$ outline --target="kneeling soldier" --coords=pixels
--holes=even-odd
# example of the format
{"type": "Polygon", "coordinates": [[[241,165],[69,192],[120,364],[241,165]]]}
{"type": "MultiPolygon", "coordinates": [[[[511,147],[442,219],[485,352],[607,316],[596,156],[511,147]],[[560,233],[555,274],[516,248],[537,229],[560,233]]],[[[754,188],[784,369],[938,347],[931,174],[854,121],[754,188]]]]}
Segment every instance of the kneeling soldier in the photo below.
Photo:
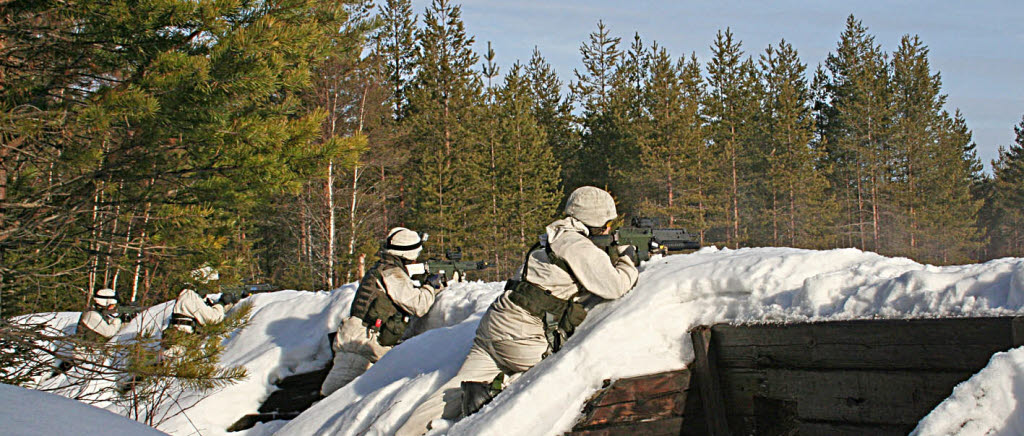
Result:
{"type": "Polygon", "coordinates": [[[163,357],[171,358],[183,355],[185,350],[175,343],[177,336],[185,334],[195,334],[200,327],[223,322],[226,313],[236,301],[235,296],[231,294],[222,294],[220,299],[214,299],[210,297],[203,298],[195,291],[185,287],[180,292],[175,302],[168,328],[164,330],[163,337],[164,349],[163,357]]]}
{"type": "Polygon", "coordinates": [[[398,431],[397,435],[420,435],[428,431],[430,422],[438,418],[453,420],[476,411],[500,390],[507,375],[510,379],[530,369],[548,355],[558,350],[586,316],[586,310],[579,301],[587,293],[606,299],[616,299],[627,293],[637,283],[638,271],[630,257],[633,246],[611,246],[606,252],[591,241],[590,236],[607,234],[617,216],[614,200],[608,192],[595,187],[586,186],[577,189],[570,195],[565,208],[566,217],[548,225],[540,243],[529,250],[519,279],[509,281],[503,294],[490,306],[480,322],[473,344],[458,373],[435,393],[416,408],[398,431]]]}
{"type": "MultiPolygon", "coordinates": [[[[107,343],[121,328],[122,324],[117,308],[118,302],[115,290],[104,288],[96,291],[92,299],[92,309],[82,313],[78,322],[75,335],[78,339],[97,344],[107,343]]],[[[90,359],[89,353],[80,346],[72,348],[70,356],[62,357],[53,374],[65,373],[77,364],[76,362],[86,361],[90,359]]]]}
{"type": "Polygon", "coordinates": [[[349,316],[342,321],[332,345],[335,354],[333,367],[322,385],[321,394],[326,396],[346,385],[367,370],[404,337],[412,317],[421,317],[427,314],[434,302],[437,294],[446,286],[442,277],[436,274],[429,277],[418,288],[408,274],[405,266],[416,261],[422,249],[423,239],[414,231],[401,227],[390,229],[379,254],[380,260],[368,270],[361,280],[353,301],[349,316]]]}

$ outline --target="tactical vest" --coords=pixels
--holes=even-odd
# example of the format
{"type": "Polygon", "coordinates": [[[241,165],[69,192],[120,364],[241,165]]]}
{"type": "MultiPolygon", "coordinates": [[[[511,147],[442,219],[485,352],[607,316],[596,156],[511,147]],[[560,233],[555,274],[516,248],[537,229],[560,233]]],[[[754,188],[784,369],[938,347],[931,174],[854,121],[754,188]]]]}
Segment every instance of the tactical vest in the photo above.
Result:
{"type": "Polygon", "coordinates": [[[393,346],[399,343],[410,321],[410,315],[406,313],[392,301],[384,288],[383,271],[392,268],[404,268],[404,264],[400,258],[387,254],[381,254],[382,258],[367,271],[361,280],[351,307],[351,315],[360,319],[367,328],[378,332],[378,343],[383,346],[393,346]]]}
{"type": "MultiPolygon", "coordinates": [[[[536,316],[543,322],[545,336],[548,343],[548,349],[545,356],[558,351],[575,330],[585,319],[587,312],[583,305],[575,300],[578,293],[565,300],[557,297],[527,280],[529,265],[530,254],[541,246],[539,243],[528,249],[524,263],[522,281],[510,280],[506,285],[506,289],[512,289],[509,299],[532,315],[536,316]]],[[[544,248],[550,261],[567,272],[578,287],[582,286],[579,282],[566,261],[556,256],[546,244],[544,248]]]]}

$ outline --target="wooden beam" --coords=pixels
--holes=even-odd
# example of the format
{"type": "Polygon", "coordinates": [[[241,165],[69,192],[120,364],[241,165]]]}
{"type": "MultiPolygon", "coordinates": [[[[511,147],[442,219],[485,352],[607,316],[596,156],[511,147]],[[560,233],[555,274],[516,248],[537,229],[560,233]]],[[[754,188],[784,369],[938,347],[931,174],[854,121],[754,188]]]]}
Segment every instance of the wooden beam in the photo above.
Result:
{"type": "Polygon", "coordinates": [[[711,436],[726,436],[731,434],[728,429],[727,414],[718,376],[715,360],[712,354],[711,343],[712,338],[710,327],[700,326],[691,331],[691,338],[695,355],[693,374],[697,381],[699,388],[704,414],[707,424],[707,434],[711,436]]]}
{"type": "Polygon", "coordinates": [[[1024,316],[1013,317],[1012,324],[1012,335],[1013,349],[1024,345],[1024,316]]]}
{"type": "Polygon", "coordinates": [[[720,367],[745,368],[779,368],[887,370],[967,371],[975,372],[985,366],[993,353],[1013,348],[1024,342],[1024,320],[1007,317],[997,318],[957,318],[901,320],[864,320],[793,324],[777,324],[738,326],[720,324],[713,327],[717,362],[720,367]]]}
{"type": "Polygon", "coordinates": [[[838,371],[771,369],[754,370],[748,369],[718,368],[729,415],[757,416],[757,399],[768,399],[790,401],[796,404],[797,419],[809,422],[835,422],[868,425],[896,425],[915,424],[950,394],[955,386],[972,375],[967,372],[954,373],[915,371],[873,371],[853,370],[838,371]]]}

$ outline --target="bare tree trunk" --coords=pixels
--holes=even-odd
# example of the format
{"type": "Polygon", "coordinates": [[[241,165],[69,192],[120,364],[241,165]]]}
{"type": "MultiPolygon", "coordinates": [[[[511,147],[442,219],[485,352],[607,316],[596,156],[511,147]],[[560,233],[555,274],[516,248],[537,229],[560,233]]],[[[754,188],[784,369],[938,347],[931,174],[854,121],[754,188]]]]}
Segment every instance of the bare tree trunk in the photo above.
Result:
{"type": "Polygon", "coordinates": [[[703,172],[703,160],[699,156],[698,161],[697,181],[698,186],[698,214],[701,226],[699,232],[699,244],[704,247],[705,243],[705,234],[706,230],[704,197],[703,172]]]}
{"type": "MultiPolygon", "coordinates": [[[[350,259],[354,256],[356,243],[357,241],[356,214],[358,206],[358,184],[361,174],[360,167],[358,164],[353,167],[352,174],[351,196],[350,200],[349,217],[349,233],[348,254],[350,259]]],[[[348,270],[348,274],[351,274],[351,265],[348,270]]]]}
{"type": "Polygon", "coordinates": [[[144,214],[142,229],[140,232],[140,240],[136,259],[131,298],[130,301],[133,302],[137,301],[138,291],[138,286],[141,268],[143,262],[144,250],[149,219],[150,219],[150,213],[151,203],[147,203],[147,204],[144,214]]]}
{"type": "Polygon", "coordinates": [[[500,234],[497,205],[497,197],[498,193],[497,180],[495,142],[493,138],[489,141],[490,157],[491,183],[491,191],[492,209],[491,220],[493,225],[492,229],[493,233],[493,242],[492,246],[495,266],[495,271],[501,271],[502,267],[499,260],[499,253],[500,251],[498,243],[501,239],[500,234]]]}
{"type": "Polygon", "coordinates": [[[796,232],[796,220],[795,189],[793,185],[792,180],[790,180],[789,185],[789,197],[790,209],[789,213],[790,225],[790,241],[791,246],[796,247],[796,240],[795,236],[796,232]]]}
{"type": "MultiPolygon", "coordinates": [[[[358,204],[359,180],[361,176],[360,166],[357,158],[352,170],[352,178],[351,193],[349,213],[349,235],[348,254],[350,263],[355,253],[355,248],[357,240],[356,215],[358,204]]],[[[366,99],[369,85],[364,83],[363,91],[361,97],[357,131],[357,135],[362,133],[364,122],[366,99]]],[[[351,280],[351,263],[346,273],[347,278],[351,280]]]]}
{"type": "Polygon", "coordinates": [[[730,126],[730,132],[732,137],[730,143],[732,149],[730,155],[732,171],[732,189],[733,211],[734,248],[739,248],[739,225],[738,202],[738,185],[737,162],[737,150],[735,126],[730,126]]]}
{"type": "Polygon", "coordinates": [[[446,97],[443,104],[444,122],[444,152],[441,164],[443,171],[439,171],[438,190],[438,204],[440,215],[441,230],[440,250],[444,251],[446,247],[447,232],[449,227],[445,219],[446,205],[444,201],[444,188],[443,177],[451,170],[450,166],[451,150],[451,133],[449,123],[449,102],[446,97]]]}
{"type": "Polygon", "coordinates": [[[877,175],[873,173],[872,178],[871,196],[872,198],[872,217],[873,235],[874,251],[880,251],[879,225],[878,198],[878,185],[879,181],[877,175]]]}
{"type": "MultiPolygon", "coordinates": [[[[128,226],[126,234],[125,242],[123,248],[121,256],[123,258],[127,257],[127,255],[130,245],[132,229],[132,225],[134,221],[134,217],[131,217],[128,221],[128,226]]],[[[112,288],[116,293],[121,268],[115,268],[115,273],[112,282],[112,288]]]]}
{"type": "Polygon", "coordinates": [[[857,192],[858,212],[856,218],[860,233],[860,240],[861,250],[866,250],[866,241],[864,225],[865,225],[864,214],[864,209],[862,187],[862,179],[860,165],[858,162],[857,179],[857,192]]]}
{"type": "Polygon", "coordinates": [[[387,178],[386,171],[384,165],[381,165],[380,170],[380,175],[381,185],[385,188],[381,190],[381,204],[382,210],[383,230],[386,231],[390,228],[390,224],[389,217],[387,201],[387,178]]]}
{"type": "Polygon", "coordinates": [[[333,160],[330,160],[328,166],[326,188],[328,212],[328,217],[329,221],[328,226],[327,257],[326,261],[327,265],[327,273],[326,277],[327,287],[329,290],[334,288],[334,266],[335,252],[336,216],[333,195],[333,160]]]}
{"type": "Polygon", "coordinates": [[[668,197],[669,219],[668,227],[673,227],[675,219],[673,205],[674,207],[674,191],[672,173],[673,172],[669,171],[667,179],[668,185],[667,187],[668,191],[668,197]]]}
{"type": "Polygon", "coordinates": [[[95,286],[99,260],[98,261],[99,251],[97,243],[99,237],[98,232],[98,212],[100,197],[100,192],[101,188],[97,187],[94,192],[90,231],[91,239],[89,243],[89,248],[92,252],[90,255],[88,278],[88,287],[89,291],[86,299],[91,298],[91,293],[97,290],[95,286]]]}

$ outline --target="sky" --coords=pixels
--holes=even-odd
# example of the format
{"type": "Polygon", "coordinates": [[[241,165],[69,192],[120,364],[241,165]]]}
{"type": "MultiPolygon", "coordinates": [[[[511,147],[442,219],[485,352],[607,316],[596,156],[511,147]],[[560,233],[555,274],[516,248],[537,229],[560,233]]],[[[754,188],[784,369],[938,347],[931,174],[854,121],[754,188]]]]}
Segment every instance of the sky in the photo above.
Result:
{"type": "MultiPolygon", "coordinates": [[[[1013,127],[1020,124],[1024,113],[1024,25],[1024,0],[931,1],[913,0],[804,1],[786,0],[742,1],[727,0],[696,2],[692,1],[534,0],[463,0],[461,4],[466,31],[476,39],[476,53],[485,54],[488,40],[492,44],[502,75],[517,59],[525,64],[536,46],[566,84],[574,79],[573,70],[581,67],[579,48],[602,20],[614,36],[623,38],[620,47],[627,48],[635,32],[648,44],[655,41],[676,57],[695,53],[700,61],[707,62],[716,32],[728,28],[742,41],[745,54],[759,56],[769,44],[776,45],[783,38],[797,49],[810,74],[836,46],[850,13],[862,22],[887,53],[895,51],[903,35],[918,35],[929,48],[932,72],[940,72],[949,112],[960,109],[972,130],[980,158],[988,171],[1000,145],[1009,146],[1015,139],[1013,127]]],[[[431,0],[413,0],[414,12],[421,16],[431,0]]]]}

